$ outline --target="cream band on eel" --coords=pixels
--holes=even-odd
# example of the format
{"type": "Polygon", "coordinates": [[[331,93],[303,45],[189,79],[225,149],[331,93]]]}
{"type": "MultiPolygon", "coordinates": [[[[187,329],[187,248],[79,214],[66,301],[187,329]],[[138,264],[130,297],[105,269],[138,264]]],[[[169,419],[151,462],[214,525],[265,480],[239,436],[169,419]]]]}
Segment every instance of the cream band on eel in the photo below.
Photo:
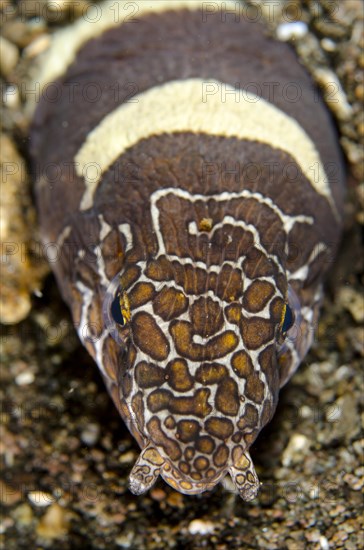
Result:
{"type": "Polygon", "coordinates": [[[238,89],[216,80],[205,80],[198,78],[172,81],[152,88],[134,97],[132,102],[122,104],[106,116],[89,134],[74,159],[77,175],[85,179],[86,188],[79,207],[84,211],[92,206],[94,194],[104,172],[129,148],[137,144],[140,140],[165,133],[189,132],[236,138],[260,142],[288,153],[293,158],[316,191],[327,199],[336,214],[336,209],[332,199],[327,177],[318,152],[312,140],[295,120],[264,99],[245,90],[238,89]],[[90,171],[89,167],[96,168],[90,171]]]}

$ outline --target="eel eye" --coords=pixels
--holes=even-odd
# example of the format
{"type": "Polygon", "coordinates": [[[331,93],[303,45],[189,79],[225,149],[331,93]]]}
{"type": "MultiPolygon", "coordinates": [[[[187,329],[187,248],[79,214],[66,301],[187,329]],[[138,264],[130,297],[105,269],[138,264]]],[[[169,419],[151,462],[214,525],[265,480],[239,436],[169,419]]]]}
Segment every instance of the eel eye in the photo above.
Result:
{"type": "Polygon", "coordinates": [[[285,304],[282,316],[281,327],[281,331],[284,336],[290,329],[291,329],[294,324],[295,318],[292,310],[289,304],[285,304]]]}
{"type": "Polygon", "coordinates": [[[118,325],[123,326],[130,320],[130,310],[128,300],[126,294],[119,290],[116,295],[114,299],[111,303],[110,310],[111,315],[113,319],[118,325]]]}
{"type": "Polygon", "coordinates": [[[118,293],[117,295],[114,299],[111,304],[111,308],[110,309],[112,318],[113,318],[116,323],[122,325],[120,326],[124,326],[125,322],[124,317],[123,317],[120,305],[120,297],[118,293]]]}
{"type": "Polygon", "coordinates": [[[288,288],[287,299],[288,299],[283,308],[281,322],[279,326],[278,345],[278,355],[280,356],[284,354],[289,347],[295,347],[299,345],[300,339],[302,318],[300,302],[293,288],[289,284],[288,288]]]}
{"type": "Polygon", "coordinates": [[[129,300],[127,294],[122,288],[120,282],[120,275],[117,275],[110,284],[106,292],[102,308],[104,324],[110,334],[118,344],[126,346],[125,345],[126,334],[122,335],[122,330],[128,323],[131,317],[129,300]]]}

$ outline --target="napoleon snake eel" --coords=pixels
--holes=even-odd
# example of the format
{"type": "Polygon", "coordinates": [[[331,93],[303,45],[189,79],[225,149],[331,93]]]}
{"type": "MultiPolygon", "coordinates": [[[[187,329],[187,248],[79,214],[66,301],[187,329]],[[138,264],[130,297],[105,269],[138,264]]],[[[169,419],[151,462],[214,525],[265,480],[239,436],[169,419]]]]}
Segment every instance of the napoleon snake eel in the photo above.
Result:
{"type": "Polygon", "coordinates": [[[248,450],[275,412],[279,391],[296,370],[311,345],[321,299],[323,279],[330,266],[340,237],[344,184],[340,152],[330,117],[312,82],[289,46],[267,37],[261,24],[244,17],[239,2],[205,2],[197,0],[130,1],[106,2],[97,7],[98,19],[84,18],[55,34],[48,52],[43,56],[39,78],[42,96],[34,114],[31,151],[36,173],[36,196],[44,243],[55,243],[59,254],[52,266],[65,301],[69,304],[81,341],[96,361],[115,404],[142,451],[130,474],[130,490],[137,495],[149,490],[160,474],[168,484],[184,494],[197,494],[211,489],[228,474],[243,500],[255,498],[260,485],[248,450]]]}

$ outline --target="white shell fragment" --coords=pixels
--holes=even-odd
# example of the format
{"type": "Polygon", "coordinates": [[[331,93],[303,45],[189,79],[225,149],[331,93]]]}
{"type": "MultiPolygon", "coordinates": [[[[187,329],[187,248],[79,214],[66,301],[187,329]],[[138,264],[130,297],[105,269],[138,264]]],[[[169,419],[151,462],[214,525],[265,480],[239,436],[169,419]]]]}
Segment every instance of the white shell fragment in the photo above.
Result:
{"type": "Polygon", "coordinates": [[[276,30],[276,34],[278,39],[282,41],[288,41],[293,39],[297,39],[301,38],[307,34],[308,30],[307,24],[301,21],[297,21],[295,22],[283,23],[278,26],[276,30]]]}
{"type": "Polygon", "coordinates": [[[188,530],[190,534],[195,535],[207,535],[212,533],[215,529],[215,524],[208,520],[196,519],[191,521],[188,527],[188,530]]]}
{"type": "Polygon", "coordinates": [[[49,506],[55,502],[55,499],[52,494],[41,491],[32,491],[28,493],[28,498],[30,502],[34,505],[38,507],[45,507],[49,506]]]}

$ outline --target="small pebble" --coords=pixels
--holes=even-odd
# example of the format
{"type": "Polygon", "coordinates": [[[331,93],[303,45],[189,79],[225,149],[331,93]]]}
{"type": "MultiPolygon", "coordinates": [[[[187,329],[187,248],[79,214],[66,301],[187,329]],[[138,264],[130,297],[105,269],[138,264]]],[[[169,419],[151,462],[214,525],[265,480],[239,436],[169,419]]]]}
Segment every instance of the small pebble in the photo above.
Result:
{"type": "Polygon", "coordinates": [[[343,480],[355,491],[361,491],[363,487],[364,481],[363,477],[358,477],[352,474],[349,473],[344,475],[343,480]]]}
{"type": "Polygon", "coordinates": [[[355,94],[356,98],[360,101],[363,101],[364,99],[364,85],[362,84],[358,84],[355,88],[355,94]]]}
{"type": "Polygon", "coordinates": [[[154,488],[150,491],[150,495],[155,501],[160,502],[166,499],[166,492],[160,488],[154,488]]]}
{"type": "Polygon", "coordinates": [[[307,541],[311,542],[315,542],[319,541],[320,537],[320,534],[318,530],[314,529],[313,531],[308,531],[305,533],[305,537],[307,541]]]}
{"type": "Polygon", "coordinates": [[[16,384],[20,386],[24,386],[29,385],[33,383],[35,378],[34,373],[30,371],[25,371],[27,372],[20,373],[15,379],[16,384]]]}
{"type": "Polygon", "coordinates": [[[167,502],[169,506],[180,509],[184,509],[185,508],[184,499],[183,495],[180,493],[176,491],[171,491],[167,496],[166,502],[167,502]]]}
{"type": "Polygon", "coordinates": [[[17,64],[19,57],[19,52],[16,46],[4,37],[0,36],[0,69],[3,76],[7,78],[13,70],[17,64]]]}
{"type": "Polygon", "coordinates": [[[311,417],[312,417],[313,414],[312,407],[306,406],[308,405],[303,405],[299,410],[299,416],[303,419],[307,419],[311,417]]]}
{"type": "Polygon", "coordinates": [[[9,529],[14,526],[14,521],[9,517],[5,517],[0,520],[0,535],[2,535],[9,529]]]}
{"type": "Polygon", "coordinates": [[[133,548],[134,536],[134,534],[131,530],[130,532],[117,536],[115,540],[115,544],[121,548],[133,548]]]}
{"type": "Polygon", "coordinates": [[[50,539],[58,538],[65,535],[68,530],[68,522],[66,517],[66,513],[65,509],[58,504],[54,502],[46,512],[40,521],[37,527],[37,534],[43,538],[50,539]]]}
{"type": "Polygon", "coordinates": [[[16,19],[8,23],[2,28],[4,36],[19,48],[21,49],[25,48],[40,34],[46,31],[46,25],[44,19],[40,18],[35,18],[27,21],[16,19]]]}
{"type": "Polygon", "coordinates": [[[326,38],[326,37],[321,40],[321,45],[324,50],[330,53],[336,51],[337,47],[336,43],[332,40],[330,38],[326,38]]]}
{"type": "Polygon", "coordinates": [[[360,429],[359,415],[357,409],[355,400],[353,400],[350,394],[346,393],[337,399],[335,405],[336,409],[340,415],[338,421],[330,423],[331,429],[330,433],[326,438],[327,443],[332,441],[341,440],[349,442],[351,438],[355,437],[355,435],[359,433],[360,429]]]}
{"type": "Polygon", "coordinates": [[[329,406],[326,409],[325,413],[325,417],[327,422],[334,423],[340,421],[342,413],[342,411],[340,407],[335,403],[334,403],[329,406]]]}
{"type": "Polygon", "coordinates": [[[204,520],[196,519],[192,521],[191,521],[188,527],[188,530],[190,534],[195,535],[199,534],[200,535],[207,535],[212,533],[215,529],[215,524],[208,520],[204,520]]]}
{"type": "Polygon", "coordinates": [[[329,513],[330,517],[335,518],[333,517],[341,516],[345,511],[345,506],[342,504],[338,504],[334,507],[336,508],[332,508],[329,513]]]}
{"type": "Polygon", "coordinates": [[[352,445],[357,455],[361,457],[363,455],[364,451],[364,439],[359,440],[355,441],[354,441],[352,445]]]}
{"type": "Polygon", "coordinates": [[[317,68],[314,73],[314,75],[324,94],[327,105],[336,115],[341,120],[349,120],[352,114],[352,107],[348,102],[344,91],[338,78],[334,72],[327,68],[317,68]]]}
{"type": "Polygon", "coordinates": [[[358,323],[364,322],[364,298],[361,292],[359,292],[350,287],[341,287],[337,299],[339,304],[347,310],[349,311],[354,320],[358,323]]]}
{"type": "Polygon", "coordinates": [[[51,39],[49,34],[42,34],[30,43],[25,49],[23,53],[24,57],[31,59],[39,55],[45,51],[49,47],[51,39]]]}
{"type": "Polygon", "coordinates": [[[297,22],[282,23],[277,27],[276,32],[277,38],[282,41],[288,41],[293,39],[297,39],[301,38],[307,34],[308,29],[307,24],[301,21],[295,21],[297,22]]]}
{"type": "Polygon", "coordinates": [[[31,506],[27,503],[23,503],[18,506],[14,511],[12,515],[18,524],[25,527],[25,526],[29,526],[33,520],[34,515],[31,506]]]}
{"type": "Polygon", "coordinates": [[[41,491],[32,491],[28,493],[28,498],[32,504],[38,507],[45,507],[49,506],[54,503],[55,500],[52,494],[41,491]]]}
{"type": "Polygon", "coordinates": [[[282,458],[282,462],[283,466],[288,466],[293,463],[297,463],[302,462],[303,458],[307,453],[310,447],[310,442],[308,438],[304,435],[300,434],[294,434],[290,439],[286,448],[283,453],[282,458]]]}
{"type": "Polygon", "coordinates": [[[135,455],[134,451],[128,451],[120,455],[118,460],[120,464],[129,464],[135,461],[135,455]]]}
{"type": "Polygon", "coordinates": [[[343,365],[338,368],[334,374],[333,379],[333,381],[336,388],[337,383],[345,380],[349,380],[351,377],[355,375],[355,371],[352,367],[345,365],[343,365]]]}
{"type": "Polygon", "coordinates": [[[322,535],[319,537],[319,541],[321,550],[329,550],[330,546],[329,547],[329,543],[326,537],[322,535]]]}
{"type": "Polygon", "coordinates": [[[89,446],[94,446],[99,438],[100,432],[100,428],[99,424],[94,423],[90,423],[85,427],[81,433],[81,439],[83,443],[89,446]]]}
{"type": "Polygon", "coordinates": [[[20,105],[20,94],[18,86],[12,84],[8,86],[4,89],[3,95],[3,99],[4,105],[10,109],[15,109],[19,107],[20,105]]]}

